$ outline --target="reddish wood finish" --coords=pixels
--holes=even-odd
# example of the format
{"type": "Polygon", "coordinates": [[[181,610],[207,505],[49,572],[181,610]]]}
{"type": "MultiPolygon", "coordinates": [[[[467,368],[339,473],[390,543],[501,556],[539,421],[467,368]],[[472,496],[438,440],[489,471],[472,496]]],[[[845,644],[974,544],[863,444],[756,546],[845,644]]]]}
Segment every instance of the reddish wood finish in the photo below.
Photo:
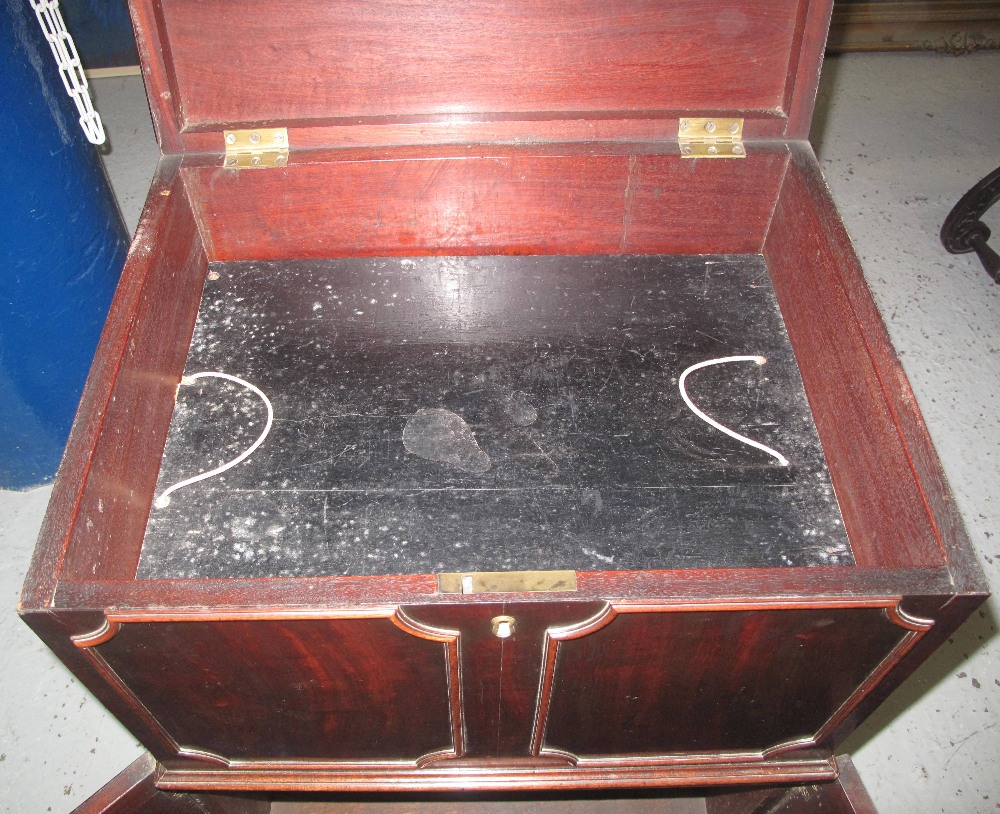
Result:
{"type": "Polygon", "coordinates": [[[788,122],[783,136],[788,141],[808,140],[812,120],[812,116],[819,79],[821,64],[814,56],[823,53],[829,29],[833,0],[801,0],[800,5],[799,27],[795,41],[800,44],[798,52],[794,52],[788,66],[787,95],[783,107],[788,113],[788,122]]]}
{"type": "Polygon", "coordinates": [[[468,781],[466,773],[491,767],[490,779],[480,775],[475,785],[538,788],[566,783],[588,787],[604,775],[606,783],[664,785],[716,782],[722,769],[733,783],[826,776],[828,765],[812,747],[826,738],[923,635],[929,624],[899,616],[894,607],[811,606],[745,610],[724,605],[708,610],[678,606],[538,602],[425,606],[404,611],[301,612],[293,616],[195,614],[140,618],[119,613],[89,635],[73,638],[95,672],[119,690],[116,704],[153,731],[169,770],[163,784],[179,788],[449,788],[468,781]],[[434,651],[404,638],[386,622],[391,617],[405,634],[457,646],[443,670],[426,657],[434,651]],[[506,641],[493,637],[489,618],[502,613],[516,618],[515,635],[506,641]],[[453,746],[442,743],[453,729],[453,746]]]}
{"type": "MultiPolygon", "coordinates": [[[[65,581],[60,584],[54,605],[62,609],[97,609],[114,607],[118,613],[141,619],[188,619],[203,616],[206,608],[225,608],[252,616],[278,612],[307,612],[311,609],[379,605],[455,603],[456,596],[436,593],[436,579],[431,575],[409,576],[388,575],[383,577],[210,580],[181,580],[165,582],[111,582],[65,581]]],[[[948,569],[879,570],[811,567],[751,570],[579,572],[577,592],[516,596],[517,600],[549,603],[554,601],[619,598],[640,601],[659,601],[682,605],[744,604],[750,608],[771,601],[803,602],[803,597],[817,604],[838,600],[864,603],[876,598],[896,600],[905,595],[932,595],[941,604],[952,589],[948,569]]],[[[499,603],[516,599],[511,594],[479,594],[468,602],[499,603]]],[[[918,615],[933,615],[933,609],[921,609],[918,615]]]]}
{"type": "MultiPolygon", "coordinates": [[[[551,704],[537,722],[536,743],[542,754],[564,752],[578,756],[621,755],[665,755],[774,754],[820,738],[860,685],[911,636],[877,608],[667,612],[633,612],[623,606],[616,615],[605,615],[580,628],[548,632],[553,639],[551,657],[551,704]]],[[[539,699],[540,710],[548,698],[539,699]]]]}
{"type": "Polygon", "coordinates": [[[267,814],[271,809],[271,803],[262,797],[167,792],[157,788],[156,781],[159,771],[155,760],[148,753],[140,757],[91,797],[75,809],[73,814],[267,814]]]}
{"type": "MultiPolygon", "coordinates": [[[[878,377],[887,407],[903,445],[908,466],[918,486],[927,516],[956,581],[956,590],[975,592],[982,587],[982,574],[914,396],[865,281],[864,275],[823,179],[811,147],[807,144],[793,145],[789,177],[789,195],[795,195],[807,218],[802,235],[817,235],[811,247],[836,261],[840,294],[849,305],[849,316],[843,317],[862,326],[866,352],[878,377]]],[[[871,565],[888,565],[891,561],[880,559],[875,551],[871,565]]],[[[795,230],[801,227],[794,221],[789,226],[795,230]]],[[[766,243],[765,256],[769,255],[766,243]]]]}
{"type": "Polygon", "coordinates": [[[843,281],[841,267],[849,261],[833,246],[818,222],[819,213],[808,178],[796,163],[787,171],[765,246],[765,253],[790,337],[797,354],[810,405],[831,466],[834,484],[858,563],[863,566],[904,567],[938,565],[945,561],[937,528],[928,513],[919,482],[912,477],[910,458],[885,392],[886,385],[875,366],[866,330],[882,328],[877,313],[872,308],[865,323],[858,321],[843,281]]]}
{"type": "Polygon", "coordinates": [[[985,596],[984,584],[921,418],[808,145],[776,139],[806,134],[829,11],[829,0],[662,4],[525,2],[509,6],[412,0],[376,5],[305,0],[280,15],[254,13],[250,3],[135,0],[133,11],[157,132],[167,156],[161,164],[105,331],[22,596],[25,620],[162,762],[161,788],[329,790],[561,789],[810,782],[834,779],[833,749],[985,596]],[[208,261],[357,255],[573,253],[762,253],[768,265],[827,456],[857,563],[855,567],[582,573],[575,593],[440,595],[432,575],[341,578],[138,581],[135,574],[159,459],[208,261]],[[748,158],[728,161],[682,160],[672,139],[680,112],[746,115],[748,158]],[[290,124],[294,151],[285,169],[237,172],[219,167],[223,125],[290,124]],[[501,642],[488,621],[500,613],[516,617],[515,635],[501,642]]]}
{"type": "Polygon", "coordinates": [[[410,609],[411,616],[438,626],[453,627],[461,631],[464,718],[468,741],[465,757],[471,759],[526,757],[530,755],[531,729],[537,699],[546,629],[553,624],[569,624],[597,612],[603,605],[594,602],[501,603],[425,606],[410,609]],[[491,618],[507,614],[516,620],[515,635],[506,640],[492,634],[491,618]]]}
{"type": "Polygon", "coordinates": [[[73,814],[181,814],[186,811],[216,814],[340,814],[383,814],[406,811],[415,814],[619,814],[762,814],[766,811],[787,814],[810,814],[815,811],[830,814],[877,814],[848,756],[837,759],[839,777],[834,781],[796,788],[768,787],[737,791],[710,791],[703,797],[695,793],[642,793],[610,798],[605,791],[599,795],[556,795],[534,796],[509,794],[488,797],[481,795],[440,798],[367,795],[363,798],[341,795],[331,799],[307,798],[285,795],[271,802],[266,799],[212,794],[171,793],[156,789],[154,783],[158,768],[149,756],[142,756],[77,810],[73,814]]]}
{"type": "MultiPolygon", "coordinates": [[[[617,120],[616,137],[633,121],[669,120],[675,134],[679,115],[738,115],[766,122],[759,135],[786,136],[787,118],[796,129],[809,120],[829,13],[826,4],[786,0],[718,5],[685,0],[657,4],[592,0],[575,4],[528,0],[502,6],[481,2],[402,0],[375,5],[299,0],[293,14],[263,14],[250,3],[216,5],[185,0],[137,0],[132,4],[135,27],[163,150],[221,150],[220,130],[271,122],[323,131],[300,140],[294,131],[291,143],[312,146],[360,142],[388,144],[399,143],[405,123],[464,125],[497,122],[511,139],[559,137],[559,122],[617,120]],[[211,141],[198,136],[205,130],[215,134],[211,141]]],[[[486,141],[498,137],[485,128],[486,141]]]]}
{"type": "Polygon", "coordinates": [[[624,762],[617,766],[597,765],[568,766],[565,762],[537,758],[432,764],[418,771],[389,763],[376,771],[326,765],[285,769],[235,766],[223,772],[199,767],[165,770],[158,780],[159,787],[176,790],[240,791],[263,789],[279,792],[376,792],[561,791],[599,789],[667,788],[824,782],[835,779],[836,771],[831,760],[778,760],[767,763],[740,761],[710,764],[664,766],[640,761],[624,762]]]}
{"type": "Polygon", "coordinates": [[[184,753],[210,753],[219,756],[219,762],[243,760],[311,759],[392,760],[416,763],[430,755],[461,754],[463,744],[454,742],[446,644],[423,638],[431,634],[401,629],[385,613],[382,618],[333,619],[324,620],[128,623],[102,644],[94,645],[95,656],[126,684],[184,753]]]}
{"type": "MultiPolygon", "coordinates": [[[[40,535],[47,543],[36,548],[22,594],[22,604],[26,607],[47,607],[55,591],[83,495],[79,489],[91,476],[95,462],[101,465],[110,445],[98,449],[99,440],[107,424],[107,410],[121,377],[124,358],[134,355],[137,343],[135,315],[142,307],[150,270],[159,268],[160,263],[177,263],[200,254],[200,244],[189,209],[176,201],[182,190],[176,175],[176,162],[164,160],[159,167],[101,338],[67,446],[40,535]],[[163,243],[158,242],[163,234],[171,238],[163,243]]],[[[105,564],[112,563],[121,556],[119,549],[114,557],[103,557],[105,564]]],[[[86,576],[95,577],[100,569],[96,562],[86,576]]],[[[125,465],[121,471],[123,476],[135,475],[125,465]]],[[[111,543],[105,536],[104,549],[111,543]]],[[[102,533],[111,533],[108,525],[102,533]]],[[[133,388],[138,379],[131,378],[133,388]]]]}
{"type": "Polygon", "coordinates": [[[74,498],[73,513],[80,521],[69,531],[62,573],[90,578],[123,579],[133,577],[176,389],[197,312],[196,292],[203,282],[208,262],[190,208],[181,201],[185,191],[176,176],[168,180],[161,176],[154,186],[148,215],[133,244],[106,330],[100,344],[91,381],[100,385],[101,395],[85,395],[81,415],[94,417],[77,425],[88,434],[85,439],[71,441],[63,465],[80,473],[75,484],[87,484],[74,498]]]}
{"type": "MultiPolygon", "coordinates": [[[[543,699],[538,696],[544,630],[589,616],[566,615],[548,597],[529,597],[519,612],[525,621],[516,639],[502,645],[487,632],[488,616],[517,597],[486,596],[457,599],[437,595],[431,577],[381,577],[361,579],[210,580],[151,583],[130,583],[146,513],[133,509],[124,522],[114,524],[102,513],[74,514],[62,578],[56,592],[59,604],[72,611],[63,623],[74,635],[98,628],[92,614],[80,615],[76,609],[120,609],[111,615],[125,630],[90,648],[100,659],[79,648],[61,651],[88,686],[92,686],[169,765],[163,783],[177,787],[234,788],[447,788],[471,784],[482,786],[503,782],[518,787],[686,784],[723,781],[758,782],[763,778],[787,780],[829,775],[829,767],[816,752],[804,754],[804,759],[773,759],[762,763],[759,750],[774,743],[740,742],[729,723],[719,722],[694,738],[714,738],[707,750],[716,755],[694,761],[658,757],[652,764],[626,760],[592,765],[571,755],[536,759],[530,768],[520,763],[496,766],[495,759],[507,755],[530,761],[530,722],[543,699]],[[235,676],[243,676],[275,647],[267,633],[274,626],[315,626],[318,622],[265,622],[266,618],[322,615],[328,609],[370,608],[379,603],[389,608],[417,602],[413,617],[424,624],[459,628],[461,683],[464,700],[460,717],[468,740],[466,757],[452,765],[445,761],[418,764],[421,756],[440,747],[423,744],[408,750],[407,733],[399,729],[391,740],[398,762],[377,771],[331,764],[290,766],[273,762],[281,758],[321,757],[343,759],[349,755],[348,748],[331,740],[317,743],[318,752],[295,754],[292,745],[301,731],[312,731],[324,704],[313,703],[335,685],[323,678],[333,667],[317,668],[314,662],[299,660],[303,673],[289,685],[307,687],[304,724],[283,729],[273,723],[255,730],[253,710],[275,706],[269,693],[284,697],[285,691],[273,688],[273,677],[261,684],[255,677],[247,691],[238,697],[232,683],[235,676]],[[224,715],[225,721],[242,721],[220,743],[214,733],[225,730],[223,718],[213,719],[209,674],[224,676],[230,698],[249,705],[238,716],[224,715]],[[227,759],[240,758],[242,763],[204,763],[197,750],[222,751],[227,759]],[[186,638],[196,631],[226,631],[222,640],[212,642],[186,638]],[[244,622],[211,609],[244,609],[236,615],[250,614],[244,622]],[[504,686],[488,677],[501,669],[507,680],[504,686]],[[119,556],[112,558],[103,540],[112,539],[119,556]],[[485,765],[493,766],[488,780],[480,773],[485,765]],[[188,665],[171,675],[167,665],[188,665]],[[178,624],[170,620],[188,619],[193,624],[178,624]],[[241,631],[234,640],[229,637],[232,630],[241,631]],[[129,631],[143,632],[131,640],[129,631]]],[[[575,149],[542,151],[538,156],[526,155],[524,150],[510,150],[509,161],[527,169],[546,168],[525,191],[518,183],[507,190],[506,217],[483,218],[479,228],[493,247],[519,233],[511,223],[523,201],[532,199],[537,221],[546,222],[562,251],[589,239],[583,225],[615,222],[599,240],[620,245],[624,235],[631,249],[656,250],[656,243],[678,223],[681,207],[670,202],[680,200],[688,172],[705,182],[696,186],[699,204],[723,194],[727,173],[756,179],[759,189],[774,190],[763,199],[740,192],[728,198],[735,221],[752,224],[749,242],[764,245],[814,406],[823,392],[836,405],[841,391],[860,393],[856,407],[845,417],[880,433],[886,450],[903,448],[892,411],[880,409],[890,389],[872,374],[863,338],[844,346],[841,379],[831,388],[829,378],[813,375],[809,360],[821,358],[831,343],[823,340],[833,331],[844,337],[843,320],[848,336],[865,337],[864,326],[839,296],[834,252],[825,241],[822,220],[812,214],[811,198],[796,185],[799,169],[786,170],[787,152],[781,148],[741,162],[684,162],[675,155],[632,150],[588,156],[575,149]],[[800,272],[803,254],[820,257],[818,268],[830,268],[827,278],[815,271],[808,279],[800,272]],[[593,203],[602,196],[618,205],[613,215],[605,215],[593,203]],[[818,304],[835,310],[824,320],[812,322],[810,312],[818,304]],[[565,195],[559,183],[567,177],[577,179],[579,194],[565,195]],[[796,242],[781,236],[799,234],[798,223],[813,231],[796,242]],[[807,279],[813,285],[810,294],[795,288],[807,279]],[[818,337],[807,341],[800,332],[809,327],[818,337]],[[669,200],[660,209],[658,203],[664,196],[669,200]],[[818,286],[824,296],[811,295],[818,286]],[[614,194],[592,192],[609,188],[614,194]]],[[[172,393],[162,376],[142,374],[164,368],[161,355],[168,347],[185,346],[204,270],[201,234],[213,255],[232,250],[254,254],[309,252],[323,229],[326,214],[320,206],[323,198],[304,184],[300,188],[310,204],[300,208],[293,195],[283,199],[279,188],[266,179],[303,172],[329,194],[330,180],[347,171],[353,182],[339,181],[341,195],[347,196],[358,184],[368,190],[380,188],[362,180],[374,172],[401,182],[398,192],[386,196],[388,217],[380,215],[377,207],[353,215],[357,229],[372,231],[380,216],[394,242],[379,246],[380,250],[407,251],[403,228],[418,191],[429,201],[445,199],[449,188],[504,190],[491,173],[497,163],[495,155],[465,159],[412,149],[403,156],[366,164],[354,155],[350,161],[326,160],[274,173],[233,174],[195,163],[184,171],[183,189],[173,182],[166,210],[150,210],[178,239],[162,245],[196,247],[195,259],[172,264],[190,275],[182,279],[154,271],[163,259],[138,253],[129,278],[144,281],[130,313],[138,311],[143,301],[165,299],[187,317],[170,322],[148,316],[127,322],[125,346],[149,349],[125,359],[103,382],[106,391],[93,397],[130,417],[148,409],[163,418],[149,420],[164,431],[172,393]],[[254,241],[242,240],[226,218],[225,195],[232,206],[242,200],[249,212],[257,211],[271,197],[270,214],[255,225],[245,221],[242,234],[254,236],[254,241]],[[200,232],[193,227],[201,220],[200,232]]],[[[582,574],[575,599],[630,599],[648,603],[659,597],[679,611],[685,602],[693,602],[691,619],[703,617],[723,626],[725,618],[747,620],[734,636],[752,652],[751,641],[774,634],[768,614],[821,613],[826,611],[793,611],[791,607],[815,607],[827,602],[892,605],[906,593],[931,597],[920,608],[933,618],[947,602],[953,578],[937,535],[913,533],[920,525],[923,502],[883,501],[859,488],[858,493],[867,501],[874,525],[911,530],[908,537],[888,537],[888,550],[877,554],[883,564],[926,566],[921,570],[893,571],[841,568],[819,569],[785,569],[757,572],[667,572],[582,574]],[[789,610],[765,610],[769,598],[788,603],[789,610]],[[740,612],[731,604],[723,608],[720,599],[747,608],[740,612]]],[[[858,657],[856,671],[842,670],[844,686],[865,688],[832,725],[839,735],[854,725],[856,704],[867,710],[872,687],[866,684],[867,675],[892,648],[878,641],[871,624],[854,625],[868,631],[860,646],[850,648],[842,636],[830,651],[858,657]]],[[[594,732],[580,734],[579,746],[567,734],[576,724],[572,713],[560,709],[560,684],[571,675],[586,675],[601,658],[591,653],[555,682],[554,712],[565,741],[554,738],[545,744],[595,755],[594,732]]],[[[155,470],[159,450],[152,444],[136,447],[133,455],[122,461],[114,444],[102,445],[103,433],[97,433],[93,456],[98,463],[116,461],[94,471],[133,472],[138,479],[155,470]]],[[[652,721],[671,687],[687,673],[667,673],[657,669],[657,682],[640,670],[637,683],[648,688],[643,702],[652,721]]],[[[883,449],[879,476],[918,496],[919,489],[901,451],[894,453],[903,462],[888,468],[883,449]]],[[[359,661],[369,665],[389,651],[401,652],[399,646],[386,647],[370,632],[344,637],[366,654],[359,661]]],[[[848,458],[825,423],[819,422],[837,480],[848,458]]],[[[850,528],[861,562],[875,557],[866,546],[864,512],[857,512],[850,528]]],[[[821,671],[797,684],[800,700],[822,690],[827,671],[821,671]]],[[[711,218],[706,217],[692,236],[693,245],[705,250],[712,250],[711,218]]],[[[447,691],[447,674],[442,664],[437,681],[429,676],[416,682],[422,693],[447,691]]],[[[874,465],[865,459],[843,470],[859,484],[869,483],[874,465]]],[[[426,250],[433,250],[442,233],[425,224],[415,231],[426,250]]],[[[323,253],[352,250],[345,242],[352,232],[341,223],[326,231],[342,241],[336,249],[322,248],[323,253]]],[[[689,755],[706,753],[695,741],[686,749],[665,742],[650,746],[654,755],[677,748],[689,755]]],[[[632,638],[658,648],[658,630],[642,625],[632,638]]],[[[589,706],[603,707],[612,720],[625,720],[627,711],[594,699],[589,706]]],[[[83,493],[102,497],[107,487],[82,477],[83,493]]],[[[901,659],[896,675],[905,674],[914,660],[899,650],[889,667],[901,659]]],[[[323,652],[321,641],[310,633],[300,651],[323,652]]],[[[609,753],[636,752],[638,743],[611,743],[609,753]]],[[[34,624],[49,639],[56,633],[36,616],[34,624]]],[[[753,673],[766,689],[769,670],[761,666],[753,673]]],[[[475,232],[466,221],[457,232],[469,241],[475,232]]],[[[381,669],[368,680],[384,683],[392,673],[381,669]]],[[[139,425],[129,418],[115,418],[138,433],[139,425]]],[[[794,671],[799,662],[784,660],[781,669],[794,671]]],[[[378,755],[371,750],[353,755],[364,760],[378,755]]],[[[614,723],[615,737],[624,737],[627,729],[614,723]]],[[[851,691],[830,694],[843,702],[851,691]]],[[[781,707],[781,701],[769,696],[768,705],[781,707]]],[[[806,727],[801,734],[810,737],[820,734],[806,727]]],[[[438,716],[439,727],[449,727],[444,715],[438,716]]],[[[43,551],[59,542],[49,539],[42,546],[43,551]]],[[[836,704],[830,699],[825,710],[831,714],[836,704]]],[[[170,357],[174,366],[179,371],[180,357],[170,357]]],[[[734,232],[721,240],[741,240],[734,232]]],[[[441,213],[436,220],[441,225],[448,219],[441,213]]],[[[888,626],[902,637],[906,631],[888,626]]],[[[955,623],[945,614],[948,629],[955,623]]],[[[951,545],[961,550],[961,540],[951,545]]],[[[748,724],[741,731],[755,730],[748,724]]],[[[819,663],[816,658],[801,663],[819,663]]]]}
{"type": "Polygon", "coordinates": [[[593,154],[593,149],[538,155],[521,150],[498,148],[485,152],[480,148],[473,154],[393,159],[391,152],[381,161],[351,160],[298,164],[277,171],[249,172],[200,167],[182,171],[191,199],[197,202],[217,260],[276,259],[299,257],[379,256],[432,254],[757,253],[762,245],[787,155],[784,149],[765,150],[738,162],[691,161],[674,154],[593,154]],[[267,208],[246,207],[246,200],[269,200],[267,208]]]}

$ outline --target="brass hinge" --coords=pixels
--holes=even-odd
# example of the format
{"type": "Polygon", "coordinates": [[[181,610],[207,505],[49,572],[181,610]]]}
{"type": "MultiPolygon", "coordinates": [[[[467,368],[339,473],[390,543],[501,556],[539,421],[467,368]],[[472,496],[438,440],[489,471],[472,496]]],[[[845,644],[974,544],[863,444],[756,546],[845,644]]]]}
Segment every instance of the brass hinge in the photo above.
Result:
{"type": "Polygon", "coordinates": [[[740,118],[681,118],[679,122],[678,141],[682,158],[744,158],[746,154],[742,139],[744,120],[740,118]]]}
{"type": "Polygon", "coordinates": [[[248,130],[240,130],[224,131],[225,154],[224,166],[232,168],[260,168],[279,167],[287,165],[289,148],[287,128],[260,128],[248,130]]]}

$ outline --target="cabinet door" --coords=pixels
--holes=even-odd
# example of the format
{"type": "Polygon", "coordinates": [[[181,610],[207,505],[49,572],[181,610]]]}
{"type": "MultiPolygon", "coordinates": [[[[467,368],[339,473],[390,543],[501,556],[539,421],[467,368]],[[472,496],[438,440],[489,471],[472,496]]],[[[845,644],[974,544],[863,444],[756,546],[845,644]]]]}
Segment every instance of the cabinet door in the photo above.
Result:
{"type": "MultiPolygon", "coordinates": [[[[317,789],[397,782],[425,788],[467,784],[462,770],[491,765],[496,778],[530,787],[553,772],[560,783],[591,782],[612,766],[627,783],[627,769],[646,767],[641,782],[663,782],[693,763],[751,775],[763,760],[820,743],[931,625],[902,614],[892,603],[835,606],[711,607],[611,604],[599,601],[552,601],[543,598],[533,602],[475,602],[314,612],[275,618],[212,614],[171,619],[110,614],[105,628],[74,639],[88,660],[142,723],[143,741],[166,763],[177,757],[218,764],[233,787],[263,788],[293,772],[318,776],[317,789]],[[497,759],[510,769],[507,775],[496,774],[497,759]]],[[[198,788],[205,774],[170,778],[176,788],[198,788]]],[[[823,762],[816,751],[798,757],[823,762]]]]}
{"type": "Polygon", "coordinates": [[[143,718],[155,742],[145,744],[163,756],[191,757],[223,764],[304,760],[348,761],[359,765],[388,761],[416,765],[433,758],[458,755],[463,751],[458,704],[457,632],[431,629],[409,619],[403,611],[391,608],[340,614],[331,618],[210,618],[148,621],[112,619],[102,632],[76,639],[93,665],[143,718]]]}
{"type": "Polygon", "coordinates": [[[577,763],[617,756],[689,760],[698,756],[761,759],[819,743],[929,627],[929,623],[909,618],[893,607],[840,607],[680,609],[609,605],[594,617],[574,625],[547,629],[543,670],[531,754],[567,757],[577,763]]]}

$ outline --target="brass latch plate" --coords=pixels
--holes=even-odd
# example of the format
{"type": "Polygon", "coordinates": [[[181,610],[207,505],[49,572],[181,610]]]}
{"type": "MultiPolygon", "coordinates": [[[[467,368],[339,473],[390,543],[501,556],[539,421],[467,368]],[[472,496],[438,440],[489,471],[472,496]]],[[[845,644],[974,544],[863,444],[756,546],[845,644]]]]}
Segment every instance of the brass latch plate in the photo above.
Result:
{"type": "Polygon", "coordinates": [[[742,139],[744,120],[740,118],[694,118],[686,117],[679,120],[678,141],[682,158],[744,158],[746,154],[742,139]]]}
{"type": "Polygon", "coordinates": [[[231,168],[264,168],[285,166],[288,161],[288,137],[287,128],[258,128],[247,130],[224,130],[225,155],[224,166],[231,168]]]}
{"type": "Polygon", "coordinates": [[[456,593],[465,594],[521,592],[560,592],[577,590],[577,577],[575,571],[514,571],[512,572],[472,572],[442,573],[438,575],[438,585],[440,593],[456,593]]]}

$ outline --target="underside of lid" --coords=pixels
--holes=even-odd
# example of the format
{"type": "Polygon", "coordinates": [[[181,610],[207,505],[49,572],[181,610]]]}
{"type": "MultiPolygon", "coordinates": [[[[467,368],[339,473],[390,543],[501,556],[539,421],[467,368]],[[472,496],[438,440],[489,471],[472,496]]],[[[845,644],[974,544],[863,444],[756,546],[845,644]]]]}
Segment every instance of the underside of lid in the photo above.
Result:
{"type": "Polygon", "coordinates": [[[232,0],[132,0],[136,33],[161,146],[165,152],[219,151],[221,130],[272,125],[290,127],[295,146],[438,141],[449,131],[458,141],[466,131],[477,141],[520,141],[577,135],[582,138],[632,138],[675,131],[679,115],[739,116],[747,119],[746,138],[803,138],[807,132],[831,6],[829,0],[772,0],[709,2],[702,0],[516,0],[500,3],[477,0],[298,0],[277,4],[232,0]]]}

